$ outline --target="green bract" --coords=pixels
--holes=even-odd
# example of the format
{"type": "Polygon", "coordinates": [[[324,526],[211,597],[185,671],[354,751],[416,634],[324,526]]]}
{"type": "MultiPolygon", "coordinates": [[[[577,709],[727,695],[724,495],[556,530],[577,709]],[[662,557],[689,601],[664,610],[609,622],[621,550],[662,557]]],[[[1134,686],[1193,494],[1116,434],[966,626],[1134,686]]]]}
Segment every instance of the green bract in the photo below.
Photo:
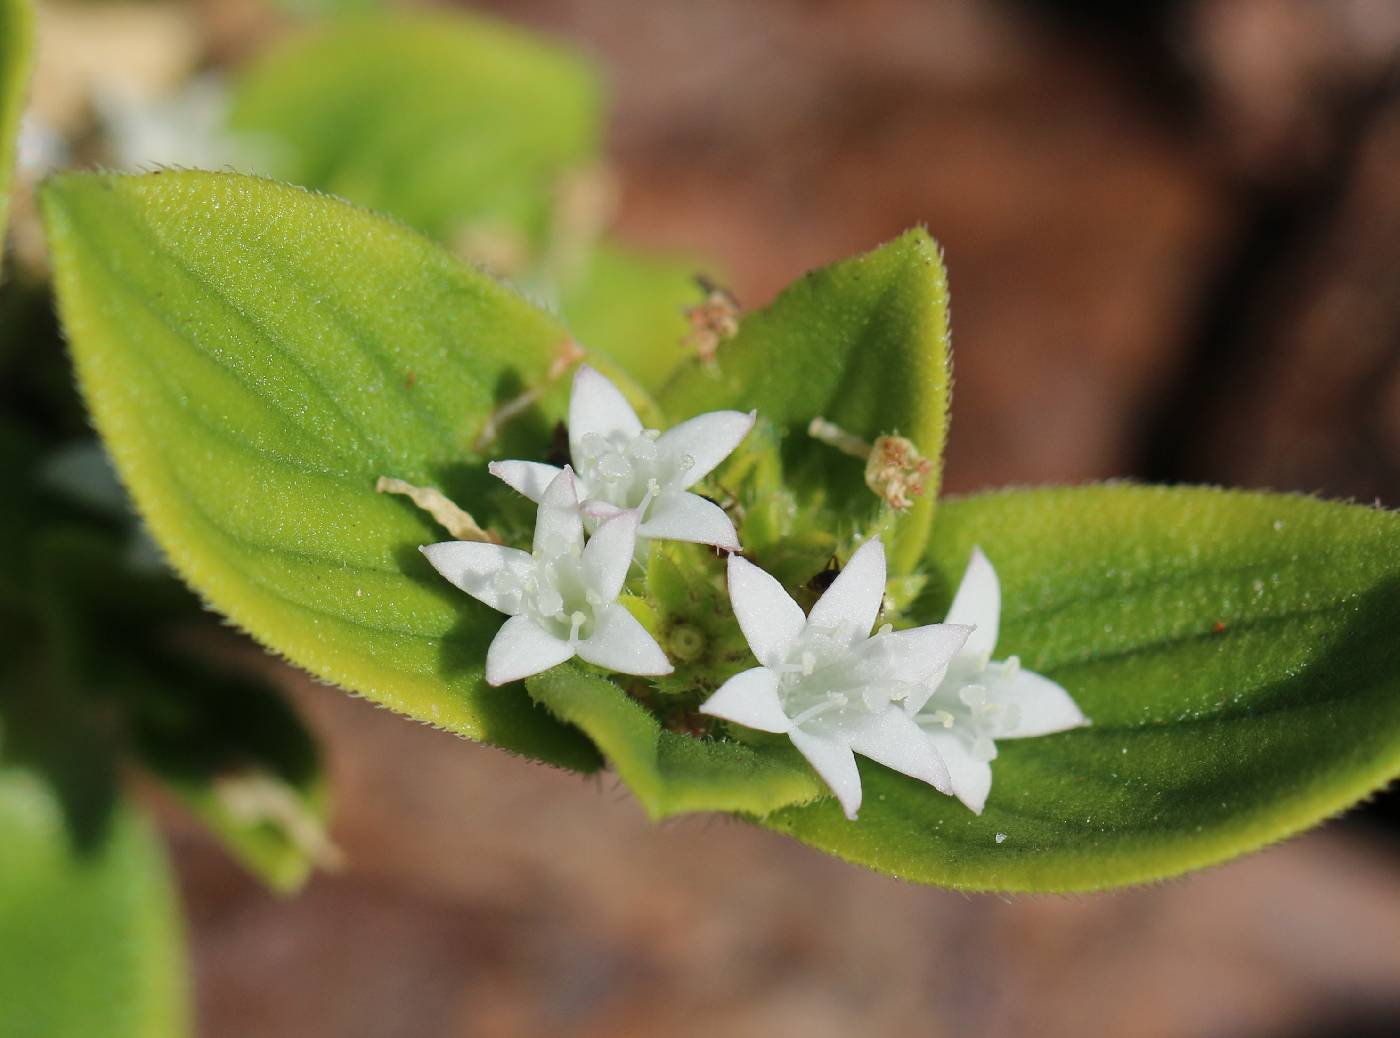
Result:
{"type": "Polygon", "coordinates": [[[189,1008],[175,893],[161,849],[147,824],[127,809],[120,810],[94,845],[75,849],[60,805],[44,785],[22,770],[0,768],[0,1033],[17,1038],[102,1035],[114,1038],[176,1038],[189,1032],[189,1008]]]}
{"type": "Polygon", "coordinates": [[[7,221],[19,126],[23,111],[31,61],[33,16],[29,0],[0,0],[0,242],[2,242],[7,221]]]}
{"type": "Polygon", "coordinates": [[[866,807],[848,823],[783,738],[742,733],[696,718],[693,708],[726,677],[749,664],[724,604],[717,559],[689,546],[657,552],[628,604],[674,656],[676,673],[660,680],[606,679],[573,664],[497,690],[482,681],[484,654],[501,618],[439,580],[415,549],[443,536],[406,502],[373,492],[382,473],[437,487],[519,544],[529,526],[519,498],[488,478],[478,437],[494,410],[528,388],[544,391],[488,449],[491,456],[544,459],[564,388],[544,381],[567,333],[553,318],[399,226],[305,191],[231,174],[180,173],[130,177],[75,175],[52,181],[43,197],[63,315],[87,399],[127,484],[171,559],[204,596],[270,647],[317,674],[419,719],[554,763],[585,769],[608,757],[654,817],[692,809],[738,812],[849,858],[907,878],[977,889],[1082,890],[1166,875],[1260,846],[1340,809],[1391,777],[1400,765],[1399,519],[1379,511],[1266,495],[1113,487],[991,495],[945,504],[934,523],[931,494],[897,518],[863,485],[863,464],[806,435],[817,414],[864,439],[899,431],[937,463],[947,414],[946,291],[936,248],[922,231],[809,276],[746,321],[712,366],[685,367],[661,394],[664,425],[713,408],[758,408],[762,421],[705,490],[730,501],[745,544],[800,597],[830,553],[845,557],[857,537],[879,530],[894,541],[893,615],[906,626],[940,621],[973,545],[980,544],[1002,575],[1004,610],[998,651],[1063,684],[1094,722],[1090,729],[1003,744],[985,814],[977,818],[952,799],[865,762],[866,807]]]}
{"type": "Polygon", "coordinates": [[[938,248],[925,231],[914,230],[873,252],[812,272],[787,289],[771,306],[744,319],[737,337],[722,348],[714,368],[694,360],[681,369],[663,391],[659,401],[673,420],[721,408],[755,409],[779,430],[788,481],[804,503],[825,503],[847,515],[867,514],[873,523],[878,501],[863,482],[864,464],[806,435],[811,418],[821,416],[869,443],[881,434],[896,433],[910,439],[935,466],[925,495],[900,517],[889,548],[891,573],[905,574],[917,564],[932,519],[948,415],[948,334],[946,278],[938,248]]]}

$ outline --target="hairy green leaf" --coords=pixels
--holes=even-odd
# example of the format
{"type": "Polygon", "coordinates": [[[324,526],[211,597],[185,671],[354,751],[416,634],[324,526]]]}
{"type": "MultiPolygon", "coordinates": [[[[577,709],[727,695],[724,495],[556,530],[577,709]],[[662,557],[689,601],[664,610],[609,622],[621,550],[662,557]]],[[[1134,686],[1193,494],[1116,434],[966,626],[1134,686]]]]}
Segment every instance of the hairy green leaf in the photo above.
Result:
{"type": "Polygon", "coordinates": [[[843,515],[871,523],[877,499],[864,483],[865,464],[809,437],[809,422],[818,415],[868,443],[883,434],[897,433],[911,440],[931,465],[923,495],[899,518],[890,547],[891,571],[908,572],[919,560],[933,515],[948,413],[948,303],[946,277],[938,248],[925,231],[915,230],[872,252],[811,272],[786,290],[766,308],[743,317],[737,337],[722,346],[715,365],[687,362],[658,399],[672,421],[720,408],[754,409],[781,430],[788,482],[802,492],[806,504],[824,503],[843,515]]]}
{"type": "MultiPolygon", "coordinates": [[[[87,402],[128,488],[158,541],[190,585],[260,642],[323,678],[420,720],[552,762],[587,768],[597,760],[585,739],[534,707],[519,687],[492,689],[483,681],[484,652],[501,620],[439,579],[416,549],[445,535],[405,501],[374,492],[381,473],[440,487],[489,523],[495,487],[474,447],[494,408],[544,381],[568,333],[503,286],[455,261],[418,235],[338,201],[267,181],[227,174],[182,172],[131,176],[76,174],[50,180],[42,196],[61,311],[87,402]]],[[[509,425],[500,449],[542,456],[565,389],[561,384],[546,401],[509,425]]]]}
{"type": "Polygon", "coordinates": [[[395,216],[442,241],[453,242],[472,231],[523,233],[527,242],[539,245],[550,230],[558,178],[567,168],[592,161],[600,135],[601,95],[591,67],[574,55],[501,23],[462,15],[399,15],[342,19],[294,37],[258,60],[237,85],[231,119],[233,130],[262,137],[274,147],[278,173],[289,181],[329,191],[395,216]]]}
{"type": "Polygon", "coordinates": [[[47,787],[25,770],[0,768],[0,1032],[10,1038],[86,1038],[97,1035],[119,1038],[173,1038],[190,1033],[190,1012],[176,895],[162,850],[149,825],[129,808],[121,807],[100,844],[78,850],[70,837],[63,809],[47,787]]]}
{"type": "Polygon", "coordinates": [[[903,878],[969,889],[1044,891],[1084,890],[1145,881],[1222,861],[1304,829],[1377,790],[1400,769],[1400,515],[1290,496],[1189,489],[1101,486],[988,494],[941,504],[929,558],[935,572],[922,621],[940,620],[974,544],[984,548],[1002,578],[1004,614],[996,656],[1019,655],[1024,666],[1060,681],[1092,720],[1092,727],[1054,736],[999,742],[991,794],[983,816],[891,771],[861,762],[867,791],[859,822],[849,823],[831,801],[778,813],[768,823],[820,848],[903,878]]]}
{"type": "Polygon", "coordinates": [[[16,159],[16,146],[25,103],[31,60],[33,25],[33,14],[30,0],[0,0],[0,243],[7,225],[11,185],[16,159]]]}
{"type": "Polygon", "coordinates": [[[691,811],[722,811],[761,816],[781,807],[811,800],[823,793],[822,783],[791,747],[775,743],[757,748],[737,742],[703,739],[661,728],[654,715],[607,678],[590,674],[573,665],[564,665],[527,680],[530,695],[564,721],[576,724],[589,735],[654,820],[691,811]]]}

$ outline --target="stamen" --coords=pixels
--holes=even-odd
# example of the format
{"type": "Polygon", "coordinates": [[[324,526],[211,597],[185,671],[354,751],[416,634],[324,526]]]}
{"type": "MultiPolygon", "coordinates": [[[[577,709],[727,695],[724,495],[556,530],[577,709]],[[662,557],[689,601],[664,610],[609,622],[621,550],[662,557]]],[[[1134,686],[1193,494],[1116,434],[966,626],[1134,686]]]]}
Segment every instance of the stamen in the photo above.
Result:
{"type": "Polygon", "coordinates": [[[987,699],[987,691],[985,687],[979,684],[968,684],[959,691],[959,698],[966,705],[970,707],[976,707],[985,703],[987,699]]]}
{"type": "Polygon", "coordinates": [[[793,727],[800,727],[805,723],[825,713],[845,707],[848,702],[847,697],[838,693],[832,693],[826,702],[819,703],[798,714],[792,721],[793,727]]]}

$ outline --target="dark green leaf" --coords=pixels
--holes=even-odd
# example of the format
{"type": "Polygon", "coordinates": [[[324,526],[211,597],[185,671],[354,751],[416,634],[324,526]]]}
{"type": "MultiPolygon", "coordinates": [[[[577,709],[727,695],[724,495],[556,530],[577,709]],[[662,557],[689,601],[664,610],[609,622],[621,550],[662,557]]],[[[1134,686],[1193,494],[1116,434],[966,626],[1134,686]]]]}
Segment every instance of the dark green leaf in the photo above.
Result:
{"type": "MultiPolygon", "coordinates": [[[[227,174],[184,172],[141,176],[69,175],[50,181],[43,196],[61,310],[87,401],[125,482],[155,536],[184,577],[215,606],[264,644],[318,675],[428,723],[554,762],[588,768],[597,759],[587,742],[534,707],[519,687],[492,689],[483,680],[484,655],[501,619],[437,578],[416,547],[445,536],[405,501],[374,493],[382,473],[442,488],[489,523],[484,460],[472,447],[493,409],[543,379],[568,335],[561,326],[491,279],[468,269],[414,233],[333,200],[270,182],[227,174]]],[[[564,386],[510,427],[503,449],[542,455],[564,386]]]]}
{"type": "Polygon", "coordinates": [[[848,823],[831,801],[776,814],[769,824],[825,850],[908,879],[969,889],[1080,891],[1149,880],[1222,861],[1299,831],[1357,802],[1400,771],[1400,515],[1299,497],[1185,489],[1103,486],[990,494],[941,504],[929,558],[936,571],[922,621],[940,620],[974,544],[986,550],[1003,582],[1003,616],[997,656],[1019,654],[1023,665],[1061,682],[1092,720],[1092,727],[1055,736],[1001,742],[986,812],[978,818],[954,800],[884,769],[861,762],[867,790],[859,822],[848,823]]]}

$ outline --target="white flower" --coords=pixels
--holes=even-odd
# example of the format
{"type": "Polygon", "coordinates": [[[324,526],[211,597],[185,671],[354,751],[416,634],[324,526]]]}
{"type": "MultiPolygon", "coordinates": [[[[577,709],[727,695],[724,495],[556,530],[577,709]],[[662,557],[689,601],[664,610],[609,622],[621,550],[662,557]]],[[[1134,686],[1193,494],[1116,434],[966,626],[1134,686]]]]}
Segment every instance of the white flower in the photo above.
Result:
{"type": "Polygon", "coordinates": [[[431,564],[449,581],[490,607],[510,616],[488,647],[485,679],[494,686],[537,674],[575,657],[613,671],[639,675],[666,675],[673,670],[663,651],[641,624],[617,601],[632,561],[638,519],[635,513],[625,512],[603,523],[586,545],[573,472],[567,466],[557,474],[541,496],[534,535],[533,553],[489,543],[450,541],[420,548],[431,564]]]}
{"type": "MultiPolygon", "coordinates": [[[[632,408],[611,381],[587,365],[581,365],[574,378],[569,409],[570,458],[576,471],[585,515],[594,523],[634,509],[642,515],[637,537],[639,549],[650,539],[670,539],[713,545],[731,551],[740,551],[737,531],[721,507],[687,490],[725,460],[754,425],[755,415],[728,410],[696,416],[663,433],[645,428],[632,408]]],[[[538,501],[559,470],[551,465],[526,461],[501,461],[490,464],[489,471],[529,498],[538,501]]]]}
{"type": "Polygon", "coordinates": [[[979,547],[975,549],[946,619],[948,623],[976,625],[974,631],[953,660],[939,683],[926,685],[927,700],[909,699],[905,705],[949,768],[954,794],[971,810],[981,814],[992,783],[991,761],[997,756],[995,740],[1039,736],[1087,725],[1088,721],[1063,687],[1043,676],[1021,669],[1015,656],[1001,662],[990,662],[998,636],[1001,591],[994,568],[979,547]]]}
{"type": "Polygon", "coordinates": [[[941,623],[893,633],[887,625],[870,637],[884,597],[886,574],[884,545],[875,537],[859,549],[807,616],[773,577],[736,555],[728,560],[729,593],[738,622],[760,666],[733,676],[701,706],[702,712],[762,731],[786,734],[838,797],[848,818],[855,818],[862,799],[855,752],[949,793],[951,787],[949,772],[912,717],[898,704],[938,676],[970,635],[969,627],[941,623]]]}

